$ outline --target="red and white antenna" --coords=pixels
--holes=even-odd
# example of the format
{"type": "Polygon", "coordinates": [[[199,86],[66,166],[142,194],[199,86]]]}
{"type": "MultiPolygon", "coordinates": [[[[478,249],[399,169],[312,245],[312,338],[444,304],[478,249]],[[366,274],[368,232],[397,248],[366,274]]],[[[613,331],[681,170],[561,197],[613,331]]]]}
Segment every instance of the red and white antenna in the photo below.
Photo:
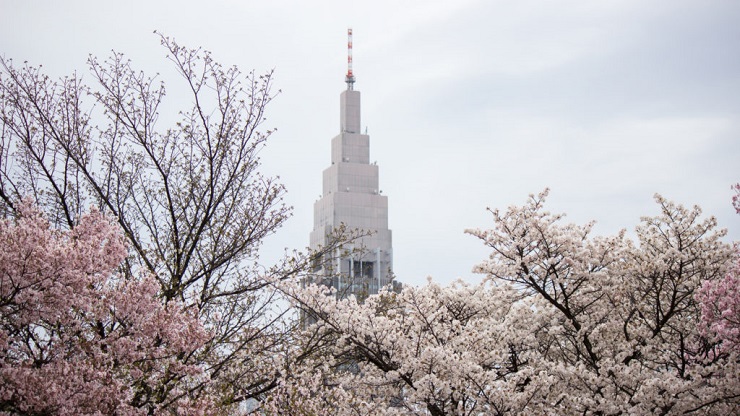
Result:
{"type": "Polygon", "coordinates": [[[353,86],[355,79],[353,72],[352,63],[352,29],[348,27],[348,69],[345,80],[348,86],[348,90],[353,90],[353,86]]]}

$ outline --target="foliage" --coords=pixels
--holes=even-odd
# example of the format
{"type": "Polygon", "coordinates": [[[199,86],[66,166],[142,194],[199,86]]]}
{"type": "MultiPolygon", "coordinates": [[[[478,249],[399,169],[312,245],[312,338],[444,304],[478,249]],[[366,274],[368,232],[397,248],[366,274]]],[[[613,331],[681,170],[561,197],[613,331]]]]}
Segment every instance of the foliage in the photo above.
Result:
{"type": "Polygon", "coordinates": [[[486,276],[482,284],[470,286],[459,282],[445,288],[432,283],[422,288],[406,287],[400,294],[386,293],[368,298],[364,303],[327,296],[325,287],[285,287],[299,305],[320,319],[317,324],[306,329],[300,341],[305,349],[323,354],[325,367],[315,366],[305,385],[322,373],[321,386],[339,389],[352,397],[325,403],[327,395],[301,396],[303,402],[344,414],[386,413],[391,414],[657,414],[701,413],[730,414],[740,411],[740,371],[737,351],[729,351],[708,335],[700,321],[703,305],[696,298],[702,283],[721,281],[734,257],[732,247],[720,241],[724,231],[717,231],[715,218],[702,219],[699,207],[688,209],[656,196],[661,214],[643,218],[635,233],[637,242],[630,241],[624,232],[612,237],[591,237],[591,225],[564,224],[561,216],[544,211],[545,191],[520,207],[492,211],[494,223],[492,230],[468,230],[493,250],[490,259],[475,268],[486,276]]]}
{"type": "Polygon", "coordinates": [[[719,343],[723,352],[740,354],[740,252],[736,252],[737,259],[731,270],[720,280],[705,281],[696,296],[702,307],[702,324],[700,328],[703,335],[719,343]]]}
{"type": "Polygon", "coordinates": [[[74,75],[55,81],[43,73],[41,67],[15,66],[12,61],[0,57],[0,213],[7,217],[17,214],[23,197],[32,197],[54,225],[73,230],[81,219],[83,208],[91,204],[115,218],[131,248],[122,272],[129,281],[144,272],[158,282],[158,294],[164,303],[184,302],[213,335],[198,354],[181,356],[181,365],[203,365],[211,380],[201,386],[226,405],[259,396],[276,385],[280,350],[291,325],[275,302],[277,294],[267,281],[291,277],[304,262],[284,262],[268,269],[258,264],[258,250],[264,238],[281,226],[291,212],[282,202],[284,188],[277,179],[260,175],[258,155],[272,131],[262,129],[266,108],[273,98],[272,75],[242,74],[236,67],[224,68],[205,51],[185,48],[168,37],[159,36],[189,98],[178,102],[186,105],[180,112],[165,110],[162,118],[173,123],[162,128],[160,118],[166,92],[164,83],[137,70],[120,52],[103,61],[91,56],[88,61],[90,79],[74,75]]]}
{"type": "Polygon", "coordinates": [[[23,202],[17,205],[18,218],[0,222],[0,297],[0,413],[15,414],[143,414],[160,409],[175,409],[182,414],[201,414],[213,406],[208,399],[190,397],[191,389],[205,381],[202,368],[182,363],[181,357],[196,354],[210,337],[191,311],[178,301],[162,304],[157,297],[158,283],[149,275],[133,278],[125,278],[114,272],[126,255],[125,241],[118,226],[96,210],[79,218],[79,224],[69,231],[53,230],[38,210],[23,202]]]}
{"type": "MultiPolygon", "coordinates": [[[[719,343],[722,352],[740,354],[740,245],[736,244],[736,259],[733,266],[721,280],[705,280],[696,297],[702,307],[701,324],[700,328],[703,335],[719,343]]],[[[736,184],[731,188],[736,192],[731,201],[736,211],[740,215],[740,184],[736,184]]]]}

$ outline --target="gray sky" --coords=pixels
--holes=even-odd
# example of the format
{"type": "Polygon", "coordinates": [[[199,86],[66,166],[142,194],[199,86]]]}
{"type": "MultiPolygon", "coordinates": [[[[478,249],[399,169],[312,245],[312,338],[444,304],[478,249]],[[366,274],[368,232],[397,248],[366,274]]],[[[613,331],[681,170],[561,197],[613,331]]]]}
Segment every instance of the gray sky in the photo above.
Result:
{"type": "Polygon", "coordinates": [[[262,155],[265,172],[280,175],[288,189],[287,202],[295,208],[294,215],[266,245],[263,260],[275,259],[285,248],[305,248],[312,225],[312,205],[321,192],[321,171],[329,165],[330,140],[339,130],[339,94],[345,87],[347,26],[354,29],[355,88],[363,93],[363,122],[371,138],[371,159],[379,162],[382,192],[389,197],[390,226],[393,231],[395,272],[402,282],[418,284],[429,275],[443,282],[459,277],[478,280],[469,270],[489,253],[475,238],[462,233],[467,228],[484,228],[492,224],[485,208],[522,204],[528,195],[550,186],[549,211],[565,212],[573,223],[597,220],[596,234],[612,234],[623,228],[632,229],[641,216],[658,213],[652,197],[656,192],[685,205],[698,204],[730,231],[728,240],[740,240],[740,217],[732,211],[730,184],[740,181],[740,4],[736,1],[420,1],[127,1],[0,1],[0,55],[43,66],[55,77],[75,70],[84,74],[87,54],[107,57],[111,49],[125,53],[139,69],[162,73],[172,97],[180,85],[165,74],[169,65],[153,31],[158,30],[185,45],[209,49],[221,63],[264,72],[275,67],[276,85],[282,92],[268,111],[267,126],[279,128],[262,155]]]}

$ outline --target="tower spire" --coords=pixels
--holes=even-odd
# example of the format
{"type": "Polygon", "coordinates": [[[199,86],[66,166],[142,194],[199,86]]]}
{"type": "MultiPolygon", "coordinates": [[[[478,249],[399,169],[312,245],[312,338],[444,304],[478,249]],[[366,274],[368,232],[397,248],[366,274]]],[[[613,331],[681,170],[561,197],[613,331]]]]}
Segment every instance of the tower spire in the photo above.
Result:
{"type": "Polygon", "coordinates": [[[355,79],[353,72],[352,63],[352,28],[348,28],[348,68],[347,73],[345,79],[346,84],[347,82],[347,90],[353,90],[353,86],[355,79]]]}

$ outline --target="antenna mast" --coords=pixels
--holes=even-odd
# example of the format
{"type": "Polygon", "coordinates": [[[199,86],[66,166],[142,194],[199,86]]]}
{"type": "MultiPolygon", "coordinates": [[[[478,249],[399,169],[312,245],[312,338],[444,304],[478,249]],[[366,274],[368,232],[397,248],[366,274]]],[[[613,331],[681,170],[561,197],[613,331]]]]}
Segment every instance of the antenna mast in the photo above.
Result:
{"type": "Polygon", "coordinates": [[[353,90],[353,86],[355,79],[353,72],[352,65],[352,29],[348,27],[348,70],[345,79],[345,83],[346,81],[349,90],[353,90]]]}

